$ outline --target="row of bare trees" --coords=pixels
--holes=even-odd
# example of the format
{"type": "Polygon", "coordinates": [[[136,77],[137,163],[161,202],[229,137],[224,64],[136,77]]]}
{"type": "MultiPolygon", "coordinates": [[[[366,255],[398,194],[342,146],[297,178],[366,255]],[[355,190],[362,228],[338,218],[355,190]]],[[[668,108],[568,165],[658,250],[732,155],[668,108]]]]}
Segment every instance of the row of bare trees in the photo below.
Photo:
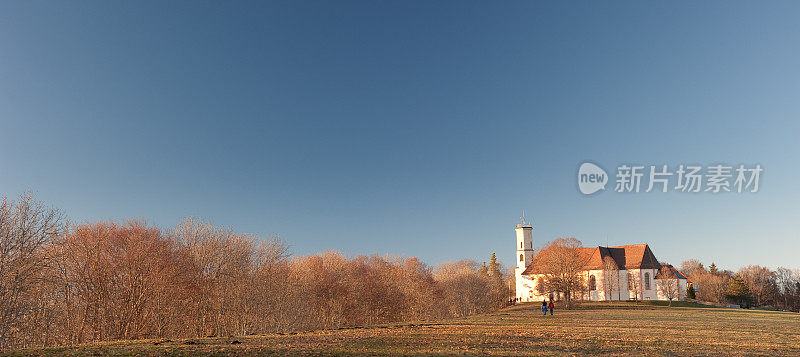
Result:
{"type": "Polygon", "coordinates": [[[0,349],[34,346],[67,345],[106,340],[238,335],[331,328],[469,315],[496,308],[509,295],[497,282],[501,275],[484,274],[474,261],[449,262],[432,269],[417,259],[382,256],[361,256],[349,258],[334,252],[291,258],[285,244],[277,237],[264,238],[235,232],[194,218],[187,218],[173,229],[161,229],[136,220],[125,223],[101,222],[72,225],[56,210],[47,207],[28,194],[15,201],[4,199],[0,205],[0,349]]]}
{"type": "Polygon", "coordinates": [[[800,311],[800,270],[781,267],[774,270],[758,265],[749,265],[741,268],[736,272],[718,269],[713,262],[707,269],[699,260],[691,259],[682,263],[681,270],[693,282],[697,284],[698,288],[696,295],[698,299],[723,304],[732,302],[748,306],[769,306],[792,311],[800,311]]]}

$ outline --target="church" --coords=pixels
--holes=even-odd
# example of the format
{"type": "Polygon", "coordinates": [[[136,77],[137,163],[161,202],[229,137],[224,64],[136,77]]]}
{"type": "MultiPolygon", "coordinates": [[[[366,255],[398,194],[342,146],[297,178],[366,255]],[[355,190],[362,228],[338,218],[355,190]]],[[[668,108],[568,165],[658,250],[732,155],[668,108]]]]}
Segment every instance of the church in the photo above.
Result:
{"type": "MultiPolygon", "coordinates": [[[[580,247],[578,252],[583,263],[582,275],[585,279],[585,290],[572,298],[593,301],[628,300],[669,300],[668,295],[672,295],[674,300],[685,300],[689,281],[686,276],[670,265],[661,265],[647,244],[635,244],[611,247],[580,247]],[[672,287],[668,293],[666,286],[672,287]]],[[[543,290],[540,285],[544,278],[545,267],[533,248],[532,225],[525,223],[524,219],[515,227],[517,241],[516,252],[517,266],[515,270],[516,284],[516,297],[520,302],[538,301],[561,298],[543,290]]]]}

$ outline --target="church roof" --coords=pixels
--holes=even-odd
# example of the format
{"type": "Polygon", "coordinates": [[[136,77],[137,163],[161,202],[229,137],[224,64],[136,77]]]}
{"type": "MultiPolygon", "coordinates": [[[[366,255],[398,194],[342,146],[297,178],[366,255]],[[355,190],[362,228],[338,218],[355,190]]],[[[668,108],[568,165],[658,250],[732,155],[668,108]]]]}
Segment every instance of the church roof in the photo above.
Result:
{"type": "Polygon", "coordinates": [[[665,270],[659,270],[656,275],[656,279],[665,279],[663,278],[672,279],[684,279],[688,280],[688,278],[683,274],[671,265],[665,265],[663,266],[669,269],[665,270]]]}
{"type": "Polygon", "coordinates": [[[647,244],[636,244],[634,245],[628,245],[612,247],[604,247],[600,246],[594,248],[594,252],[587,264],[586,270],[602,269],[604,259],[609,256],[617,265],[618,269],[660,269],[661,266],[647,244]]]}
{"type": "MultiPolygon", "coordinates": [[[[603,268],[603,261],[609,256],[620,270],[641,269],[660,269],[661,265],[652,252],[647,244],[636,244],[611,247],[578,247],[578,253],[584,261],[584,270],[598,270],[603,268]]],[[[538,253],[522,274],[527,275],[538,273],[544,271],[543,261],[542,257],[549,253],[546,249],[538,253]]]]}

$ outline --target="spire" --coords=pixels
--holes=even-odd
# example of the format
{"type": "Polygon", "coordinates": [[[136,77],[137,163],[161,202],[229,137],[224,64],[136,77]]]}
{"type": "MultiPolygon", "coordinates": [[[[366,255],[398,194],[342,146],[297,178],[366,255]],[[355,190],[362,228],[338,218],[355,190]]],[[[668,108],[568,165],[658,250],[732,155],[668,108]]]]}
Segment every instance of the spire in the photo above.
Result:
{"type": "Polygon", "coordinates": [[[522,210],[522,214],[520,218],[521,219],[521,223],[517,223],[516,226],[517,228],[530,227],[532,227],[531,226],[530,222],[526,221],[524,209],[522,210]]]}

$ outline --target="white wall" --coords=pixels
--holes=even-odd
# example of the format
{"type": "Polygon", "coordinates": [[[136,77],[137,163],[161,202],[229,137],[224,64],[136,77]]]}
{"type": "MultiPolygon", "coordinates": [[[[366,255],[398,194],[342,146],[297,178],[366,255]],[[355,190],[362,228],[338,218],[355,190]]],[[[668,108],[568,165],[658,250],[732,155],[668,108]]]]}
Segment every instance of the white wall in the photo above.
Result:
{"type": "MultiPolygon", "coordinates": [[[[619,283],[606,298],[603,282],[603,270],[592,270],[583,272],[582,275],[586,280],[587,289],[589,286],[589,276],[594,275],[596,279],[596,290],[588,291],[583,299],[594,301],[613,301],[638,299],[639,300],[668,300],[666,296],[658,290],[658,285],[655,276],[657,269],[636,269],[632,270],[619,270],[619,283]],[[628,275],[629,271],[633,275],[638,277],[640,282],[639,287],[640,293],[638,298],[636,292],[628,289],[628,275]],[[645,274],[648,274],[650,279],[649,290],[645,283],[645,274]]],[[[517,296],[522,302],[533,301],[541,301],[547,299],[548,296],[537,294],[535,287],[535,279],[542,278],[540,276],[529,277],[520,275],[524,269],[517,269],[517,296]],[[531,290],[533,291],[533,296],[529,295],[531,290]]],[[[678,283],[680,291],[676,300],[684,300],[687,288],[685,279],[680,279],[678,283]]]]}
{"type": "Polygon", "coordinates": [[[523,302],[534,301],[540,301],[544,298],[542,296],[536,295],[535,284],[535,280],[530,277],[526,276],[521,276],[521,272],[525,269],[516,268],[516,296],[519,300],[523,302]],[[534,296],[532,298],[530,292],[533,291],[534,296]]]}
{"type": "Polygon", "coordinates": [[[532,239],[532,226],[520,226],[515,229],[517,239],[516,246],[516,252],[515,257],[517,268],[522,268],[523,270],[531,263],[533,258],[532,239]],[[523,255],[523,261],[519,259],[520,255],[523,255]]]}
{"type": "MultiPolygon", "coordinates": [[[[686,299],[687,287],[687,283],[685,279],[678,279],[678,292],[677,297],[672,301],[682,301],[686,299]]],[[[669,300],[668,298],[662,291],[658,290],[657,293],[657,300],[669,300]]]]}

